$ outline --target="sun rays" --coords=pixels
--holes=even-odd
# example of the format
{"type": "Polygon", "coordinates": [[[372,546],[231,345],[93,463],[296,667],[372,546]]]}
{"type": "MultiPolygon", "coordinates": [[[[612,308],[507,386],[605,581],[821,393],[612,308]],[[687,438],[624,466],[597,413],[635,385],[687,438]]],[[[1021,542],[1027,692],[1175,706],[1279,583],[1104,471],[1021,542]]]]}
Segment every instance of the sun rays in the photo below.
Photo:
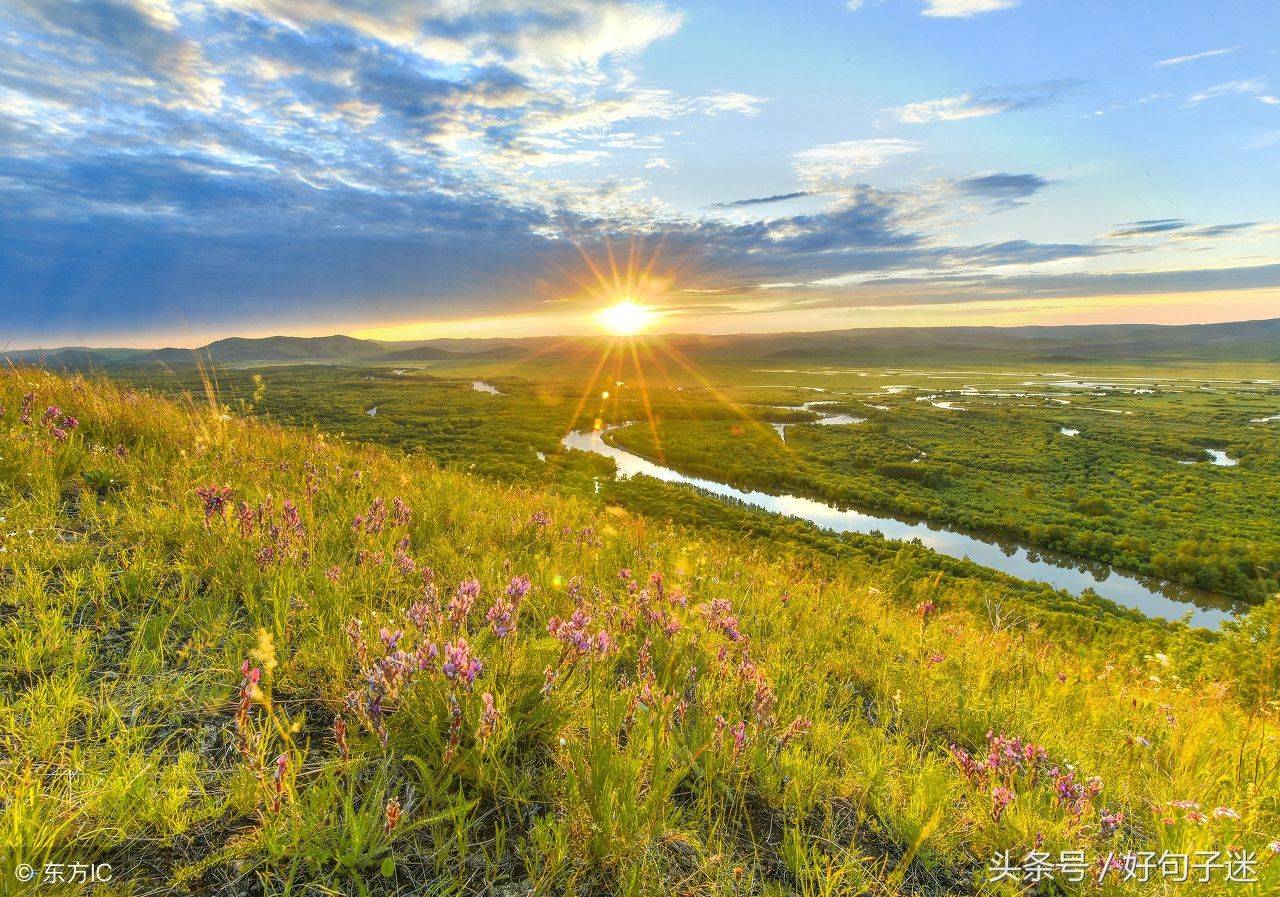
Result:
{"type": "Polygon", "coordinates": [[[668,316],[663,303],[689,266],[689,259],[664,263],[661,243],[646,257],[642,242],[632,239],[622,261],[611,242],[603,241],[599,260],[578,243],[584,269],[560,272],[579,286],[586,301],[599,304],[593,320],[608,338],[589,340],[587,345],[597,344],[599,355],[582,385],[580,396],[566,425],[565,434],[579,427],[592,400],[599,402],[589,419],[595,431],[610,423],[632,422],[646,426],[652,439],[656,461],[666,463],[658,426],[663,413],[678,413],[690,403],[683,383],[706,395],[710,395],[749,427],[773,434],[770,426],[722,391],[680,351],[679,340],[654,332],[668,316]]]}
{"type": "Polygon", "coordinates": [[[595,319],[603,330],[616,336],[634,336],[644,332],[653,326],[659,315],[652,309],[636,303],[630,299],[623,299],[598,311],[595,319]]]}

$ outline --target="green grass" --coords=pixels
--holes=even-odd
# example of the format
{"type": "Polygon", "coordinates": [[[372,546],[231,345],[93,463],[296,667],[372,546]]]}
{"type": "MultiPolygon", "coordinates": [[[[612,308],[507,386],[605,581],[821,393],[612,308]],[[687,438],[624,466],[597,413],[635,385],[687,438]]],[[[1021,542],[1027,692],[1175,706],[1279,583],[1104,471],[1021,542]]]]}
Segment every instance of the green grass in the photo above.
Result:
{"type": "MultiPolygon", "coordinates": [[[[1034,617],[992,625],[970,579],[847,558],[793,544],[650,520],[619,508],[526,485],[499,484],[415,458],[150,396],[104,380],[67,379],[20,367],[0,377],[0,790],[0,891],[18,894],[17,864],[110,862],[115,878],[95,894],[924,894],[1015,893],[985,880],[993,850],[1177,851],[1246,847],[1265,861],[1280,830],[1280,747],[1275,739],[1280,617],[1275,598],[1219,636],[1120,620],[1101,631],[1134,637],[1076,639],[1034,617]],[[966,777],[951,748],[984,753],[988,730],[1043,746],[1048,760],[966,777]],[[1056,802],[1050,766],[1102,779],[1102,793],[1073,810],[1056,802]],[[444,650],[464,639],[482,668],[471,685],[443,672],[444,650]],[[485,615],[527,574],[529,593],[512,601],[516,629],[501,639],[485,615]],[[1201,826],[1169,802],[1195,800],[1208,817],[1201,826]],[[473,579],[481,590],[464,614],[458,586],[473,579]],[[1012,790],[1009,809],[993,814],[993,788],[1012,790]],[[1125,814],[1117,827],[1102,825],[1105,810],[1125,814]],[[31,424],[19,421],[27,392],[31,424]]],[[[1257,885],[1186,885],[1179,893],[1267,894],[1280,886],[1280,861],[1260,864],[1257,885]]],[[[1063,886],[1065,893],[1152,893],[1115,880],[1063,886]]]]}

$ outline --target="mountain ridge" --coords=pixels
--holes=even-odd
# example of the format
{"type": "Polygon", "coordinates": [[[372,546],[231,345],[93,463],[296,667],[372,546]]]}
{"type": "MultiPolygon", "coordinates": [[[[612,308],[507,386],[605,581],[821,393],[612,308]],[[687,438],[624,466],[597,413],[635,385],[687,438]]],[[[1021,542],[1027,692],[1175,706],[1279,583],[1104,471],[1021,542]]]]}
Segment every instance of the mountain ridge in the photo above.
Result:
{"type": "MultiPolygon", "coordinates": [[[[694,356],[724,359],[903,362],[903,352],[924,353],[930,361],[962,360],[966,356],[1020,360],[1063,361],[1196,360],[1280,362],[1280,318],[1208,324],[1118,324],[856,328],[833,331],[719,335],[675,334],[636,337],[638,341],[659,340],[694,356]]],[[[0,359],[16,362],[38,362],[72,368],[102,366],[194,363],[198,359],[224,364],[243,365],[306,363],[348,365],[484,359],[517,359],[557,345],[569,352],[612,339],[606,336],[532,337],[398,341],[368,340],[341,334],[322,336],[227,337],[195,348],[132,349],[125,347],[64,346],[50,349],[0,350],[0,359]]]]}

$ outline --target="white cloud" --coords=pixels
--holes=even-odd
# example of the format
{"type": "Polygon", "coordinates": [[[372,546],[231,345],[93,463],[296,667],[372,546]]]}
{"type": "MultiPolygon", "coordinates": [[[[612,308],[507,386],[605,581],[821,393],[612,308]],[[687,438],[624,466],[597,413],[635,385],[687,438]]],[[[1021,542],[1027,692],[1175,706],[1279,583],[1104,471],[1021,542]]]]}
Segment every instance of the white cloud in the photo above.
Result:
{"type": "Polygon", "coordinates": [[[423,3],[419,0],[367,0],[356,5],[340,0],[210,0],[215,4],[281,21],[300,29],[317,23],[339,25],[386,43],[398,45],[440,62],[481,66],[501,64],[528,76],[541,72],[564,76],[572,71],[590,77],[606,57],[632,57],[655,41],[676,33],[684,18],[658,2],[629,3],[618,0],[542,0],[533,8],[516,0],[456,0],[446,3],[423,3]]]}
{"type": "Polygon", "coordinates": [[[1280,106],[1280,98],[1270,95],[1261,95],[1256,98],[1264,104],[1276,106],[1280,106]]]}
{"type": "Polygon", "coordinates": [[[1236,80],[1212,86],[1189,97],[1186,105],[1196,105],[1206,100],[1232,94],[1260,94],[1266,90],[1265,82],[1255,79],[1248,80],[1236,80]]]}
{"type": "Polygon", "coordinates": [[[1154,67],[1160,67],[1176,65],[1199,60],[1228,54],[1241,49],[1241,44],[1233,47],[1212,49],[1198,53],[1164,59],[1154,63],[1154,67]]]}
{"type": "Polygon", "coordinates": [[[927,5],[922,14],[926,16],[937,17],[970,17],[978,14],[1008,9],[1018,5],[1019,0],[927,0],[927,5]]]}
{"type": "Polygon", "coordinates": [[[848,141],[818,146],[796,153],[793,159],[793,167],[798,177],[807,189],[817,191],[830,190],[843,184],[850,177],[861,174],[882,166],[894,157],[916,151],[920,147],[912,142],[895,138],[872,139],[848,141]]]}
{"type": "Polygon", "coordinates": [[[673,166],[671,161],[665,157],[655,156],[647,160],[644,164],[645,169],[661,169],[672,170],[673,166]]]}
{"type": "Polygon", "coordinates": [[[920,102],[906,104],[891,110],[898,119],[905,123],[924,123],[936,121],[952,121],[997,114],[1011,108],[1013,104],[1010,99],[979,100],[971,93],[966,92],[958,95],[920,102]]]}
{"type": "Polygon", "coordinates": [[[985,116],[1048,104],[1082,83],[1073,79],[1059,79],[1029,84],[990,87],[946,97],[912,103],[886,110],[904,123],[918,124],[939,121],[952,121],[985,116]]]}

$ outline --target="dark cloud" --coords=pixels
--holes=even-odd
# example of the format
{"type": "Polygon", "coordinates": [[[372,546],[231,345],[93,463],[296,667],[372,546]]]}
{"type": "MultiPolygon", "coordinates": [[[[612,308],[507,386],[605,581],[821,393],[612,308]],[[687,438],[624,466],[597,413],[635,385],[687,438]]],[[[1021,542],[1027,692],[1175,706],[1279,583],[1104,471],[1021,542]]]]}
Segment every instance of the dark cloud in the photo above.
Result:
{"type": "Polygon", "coordinates": [[[994,173],[966,178],[956,182],[956,190],[962,194],[987,198],[1003,203],[1016,203],[1031,196],[1048,186],[1050,182],[1039,175],[1029,174],[994,173]]]}
{"type": "Polygon", "coordinates": [[[769,204],[815,195],[810,191],[796,191],[794,192],[784,193],[754,198],[748,198],[725,202],[712,203],[712,208],[733,208],[769,204]]]}
{"type": "Polygon", "coordinates": [[[1147,219],[1120,225],[1104,234],[1103,238],[1120,238],[1139,237],[1163,234],[1184,229],[1190,226],[1190,222],[1180,219],[1147,219]]]}

